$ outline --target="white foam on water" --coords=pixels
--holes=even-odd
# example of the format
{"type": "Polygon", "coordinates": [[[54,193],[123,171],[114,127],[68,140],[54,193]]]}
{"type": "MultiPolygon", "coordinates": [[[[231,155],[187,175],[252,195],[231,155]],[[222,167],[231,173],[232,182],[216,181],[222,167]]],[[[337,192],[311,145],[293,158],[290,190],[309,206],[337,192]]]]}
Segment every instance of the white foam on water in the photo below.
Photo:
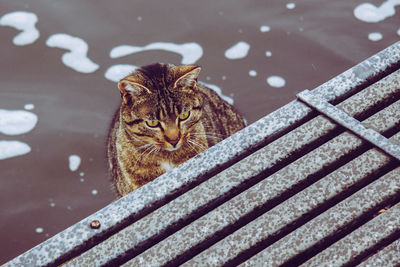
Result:
{"type": "Polygon", "coordinates": [[[269,86],[270,85],[272,87],[279,88],[284,87],[286,83],[286,82],[282,77],[278,76],[271,76],[266,79],[266,80],[269,86]]]}
{"type": "Polygon", "coordinates": [[[257,72],[254,70],[250,70],[249,73],[249,75],[253,77],[257,76],[257,72]]]}
{"type": "Polygon", "coordinates": [[[62,54],[62,62],[68,67],[78,72],[85,73],[92,73],[96,71],[99,67],[99,65],[95,63],[87,57],[88,48],[88,44],[83,39],[66,34],[58,33],[59,34],[54,34],[49,37],[46,42],[46,46],[69,50],[69,52],[62,54]]]}
{"type": "Polygon", "coordinates": [[[0,160],[2,160],[19,156],[23,155],[28,154],[31,150],[30,146],[25,143],[18,141],[10,140],[12,141],[6,140],[0,140],[0,160]]]}
{"type": "Polygon", "coordinates": [[[294,9],[296,6],[296,4],[291,2],[292,3],[287,3],[286,6],[287,9],[294,9]]]}
{"type": "Polygon", "coordinates": [[[33,110],[35,108],[34,104],[26,104],[25,106],[24,104],[24,109],[27,110],[33,110]]]}
{"type": "Polygon", "coordinates": [[[388,0],[384,2],[378,7],[370,3],[363,3],[359,5],[354,9],[353,13],[356,18],[364,22],[371,23],[376,23],[384,20],[389,17],[394,16],[396,12],[395,7],[395,6],[400,5],[400,0],[388,0]]]}
{"type": "Polygon", "coordinates": [[[233,98],[227,96],[222,93],[222,89],[216,85],[212,84],[206,83],[199,81],[199,84],[201,84],[211,89],[217,93],[220,97],[228,103],[232,105],[233,105],[234,101],[233,98]]]}
{"type": "Polygon", "coordinates": [[[0,109],[0,133],[8,135],[18,135],[27,133],[33,129],[36,126],[38,119],[37,115],[31,112],[23,110],[12,110],[0,109]]]}
{"type": "Polygon", "coordinates": [[[161,50],[176,53],[182,56],[181,64],[193,64],[201,58],[203,54],[203,49],[199,44],[194,42],[179,44],[168,42],[155,42],[149,44],[145,46],[141,46],[121,45],[113,48],[110,52],[110,58],[118,58],[140,52],[152,50],[161,50]]]}
{"type": "Polygon", "coordinates": [[[241,41],[239,42],[225,51],[225,57],[232,60],[237,59],[245,58],[249,52],[250,46],[247,42],[241,41]]]}
{"type": "Polygon", "coordinates": [[[271,57],[272,56],[272,52],[270,51],[266,51],[266,53],[265,53],[267,57],[271,57]]]}
{"type": "Polygon", "coordinates": [[[269,27],[271,26],[265,25],[264,25],[260,27],[260,31],[263,32],[269,32],[271,28],[269,27]]]}
{"type": "Polygon", "coordinates": [[[137,66],[126,64],[117,64],[119,65],[114,65],[108,68],[104,74],[105,78],[111,81],[116,82],[120,81],[123,78],[127,76],[131,73],[137,68],[139,68],[137,66]]]}
{"type": "Polygon", "coordinates": [[[383,37],[381,33],[377,32],[372,32],[374,33],[369,33],[368,35],[368,39],[372,41],[378,41],[382,39],[383,37]]]}
{"type": "Polygon", "coordinates": [[[39,31],[36,29],[35,24],[37,23],[38,19],[36,14],[30,12],[20,11],[16,11],[14,12],[8,13],[4,15],[0,18],[0,26],[9,26],[21,31],[20,33],[13,38],[13,43],[18,46],[22,46],[34,43],[38,39],[40,35],[39,31]]]}
{"type": "Polygon", "coordinates": [[[74,154],[69,156],[69,168],[71,172],[76,171],[79,167],[81,162],[81,158],[77,155],[74,154]]]}

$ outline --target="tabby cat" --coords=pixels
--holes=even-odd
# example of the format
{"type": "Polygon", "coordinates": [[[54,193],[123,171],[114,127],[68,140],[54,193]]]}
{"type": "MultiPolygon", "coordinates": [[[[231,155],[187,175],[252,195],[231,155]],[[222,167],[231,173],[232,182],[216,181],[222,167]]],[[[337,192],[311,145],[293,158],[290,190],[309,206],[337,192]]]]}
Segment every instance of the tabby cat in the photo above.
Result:
{"type": "Polygon", "coordinates": [[[212,90],[196,82],[201,68],[193,65],[183,65],[161,64],[157,63],[137,69],[118,83],[122,99],[121,104],[113,118],[108,137],[108,159],[114,186],[119,196],[123,196],[149,182],[169,170],[208,148],[244,127],[244,122],[242,118],[233,107],[223,100],[212,90]]]}

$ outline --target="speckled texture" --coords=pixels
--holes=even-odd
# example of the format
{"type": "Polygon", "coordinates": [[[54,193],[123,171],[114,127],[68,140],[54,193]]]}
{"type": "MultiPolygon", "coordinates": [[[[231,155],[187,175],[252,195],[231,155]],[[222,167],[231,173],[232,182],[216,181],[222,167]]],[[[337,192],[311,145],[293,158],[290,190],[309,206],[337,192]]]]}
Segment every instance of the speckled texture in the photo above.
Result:
{"type": "Polygon", "coordinates": [[[400,193],[400,168],[397,168],[376,181],[365,187],[330,209],[276,242],[251,258],[239,266],[242,266],[268,266],[277,266],[286,262],[294,256],[317,244],[320,240],[333,234],[342,227],[360,216],[365,212],[387,198],[396,195],[400,193]]]}
{"type": "Polygon", "coordinates": [[[323,98],[327,101],[331,101],[342,96],[356,87],[363,85],[367,79],[369,80],[400,61],[400,42],[399,41],[378,53],[330,80],[314,89],[313,91],[318,97],[323,98]]]}
{"type": "MultiPolygon", "coordinates": [[[[215,265],[219,266],[233,259],[239,254],[255,245],[259,242],[274,234],[306,213],[309,212],[361,180],[371,173],[377,170],[386,164],[389,160],[386,156],[376,150],[370,150],[340,168],[274,208],[260,217],[233,233],[184,264],[184,266],[200,266],[215,265]]],[[[264,200],[266,193],[261,192],[261,183],[244,193],[235,202],[242,201],[242,203],[264,200]]]]}
{"type": "MultiPolygon", "coordinates": [[[[232,201],[225,203],[181,230],[159,243],[149,249],[129,262],[129,266],[137,266],[145,262],[150,265],[161,265],[166,263],[202,241],[210,237],[217,231],[232,224],[242,216],[251,211],[256,207],[273,198],[280,195],[286,190],[301,182],[309,176],[335,161],[340,157],[346,154],[361,145],[361,141],[357,138],[347,133],[345,133],[330,142],[325,144],[271,176],[267,178],[262,182],[238,196],[232,201]],[[340,145],[345,142],[347,144],[346,148],[340,145]]],[[[237,176],[241,176],[238,172],[237,176]]]]}
{"type": "MultiPolygon", "coordinates": [[[[205,173],[236,158],[240,154],[244,153],[250,148],[257,146],[270,136],[294,124],[310,114],[311,109],[298,101],[294,101],[272,113],[208,150],[130,194],[118,200],[32,249],[6,264],[5,266],[36,266],[49,264],[73,250],[82,250],[86,243],[93,238],[105,235],[113,228],[118,228],[121,223],[129,217],[133,217],[144,209],[163,199],[172,192],[180,191],[183,185],[196,180],[205,173]],[[91,229],[89,225],[92,220],[99,220],[101,224],[100,229],[91,229]]],[[[400,41],[317,88],[315,93],[329,101],[341,96],[362,84],[365,80],[375,76],[400,61],[400,41]]],[[[158,220],[163,221],[162,216],[158,220]]]]}
{"type": "MultiPolygon", "coordinates": [[[[304,267],[311,267],[313,266],[318,267],[341,266],[349,262],[361,253],[377,244],[380,241],[395,233],[400,227],[400,203],[399,203],[388,210],[367,223],[320,253],[302,265],[304,267]]],[[[379,265],[382,266],[389,266],[387,265],[379,265]]]]}
{"type": "Polygon", "coordinates": [[[366,120],[361,123],[366,127],[374,129],[376,131],[380,131],[385,128],[392,128],[400,124],[400,100],[387,107],[379,113],[375,114],[366,120]]]}
{"type": "Polygon", "coordinates": [[[380,266],[391,267],[398,266],[398,265],[400,261],[400,238],[399,238],[384,248],[368,258],[357,266],[362,267],[371,267],[380,266]]]}
{"type": "Polygon", "coordinates": [[[398,70],[384,78],[362,90],[352,97],[345,100],[336,106],[351,116],[356,117],[367,110],[372,106],[377,106],[385,102],[389,99],[396,94],[400,93],[400,70],[398,70]]]}
{"type": "Polygon", "coordinates": [[[338,108],[330,104],[324,100],[317,97],[307,90],[302,92],[297,95],[300,99],[313,107],[342,126],[378,147],[387,153],[400,161],[400,145],[391,142],[383,136],[374,130],[370,128],[366,128],[363,124],[349,115],[345,112],[338,108]]]}

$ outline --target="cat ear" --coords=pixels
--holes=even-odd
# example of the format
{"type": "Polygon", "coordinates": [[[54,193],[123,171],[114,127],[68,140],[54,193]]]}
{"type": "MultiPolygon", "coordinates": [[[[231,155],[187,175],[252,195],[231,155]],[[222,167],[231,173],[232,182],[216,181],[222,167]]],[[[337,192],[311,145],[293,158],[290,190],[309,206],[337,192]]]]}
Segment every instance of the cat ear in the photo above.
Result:
{"type": "Polygon", "coordinates": [[[135,95],[139,95],[145,93],[152,93],[149,89],[140,83],[134,77],[130,76],[129,76],[119,81],[118,86],[120,90],[121,96],[125,101],[130,97],[135,95]]]}
{"type": "Polygon", "coordinates": [[[199,66],[191,65],[180,65],[182,66],[177,66],[175,71],[177,75],[175,75],[179,78],[175,81],[174,87],[184,86],[185,85],[189,85],[192,87],[196,86],[198,76],[201,69],[199,66]]]}

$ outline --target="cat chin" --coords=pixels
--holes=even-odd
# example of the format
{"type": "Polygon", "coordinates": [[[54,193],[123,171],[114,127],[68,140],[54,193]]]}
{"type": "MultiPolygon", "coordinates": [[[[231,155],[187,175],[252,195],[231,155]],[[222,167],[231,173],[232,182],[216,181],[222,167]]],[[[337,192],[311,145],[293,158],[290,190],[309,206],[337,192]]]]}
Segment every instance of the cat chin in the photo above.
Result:
{"type": "Polygon", "coordinates": [[[170,147],[164,148],[164,150],[168,151],[172,152],[170,151],[175,151],[179,149],[181,146],[182,145],[178,145],[175,147],[170,147]]]}

